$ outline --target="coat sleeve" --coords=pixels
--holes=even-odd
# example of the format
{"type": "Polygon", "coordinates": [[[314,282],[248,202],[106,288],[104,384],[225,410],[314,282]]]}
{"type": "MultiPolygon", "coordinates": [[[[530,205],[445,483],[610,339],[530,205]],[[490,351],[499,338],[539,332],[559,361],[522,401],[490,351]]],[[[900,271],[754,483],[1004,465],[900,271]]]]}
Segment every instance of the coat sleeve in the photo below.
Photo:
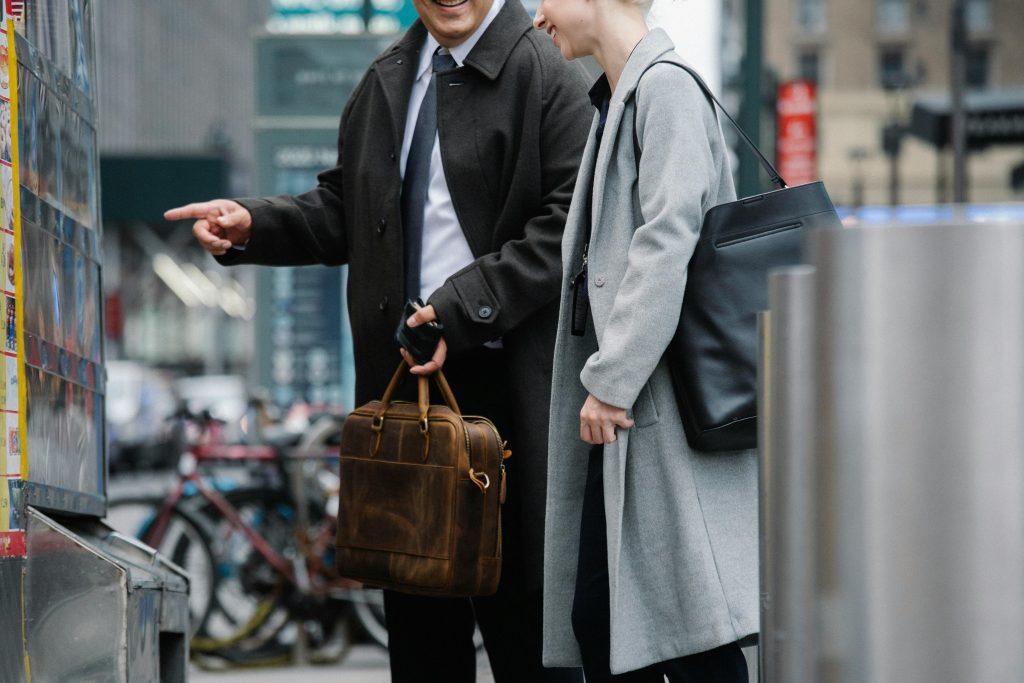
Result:
{"type": "Polygon", "coordinates": [[[636,125],[641,154],[638,170],[638,192],[643,222],[634,231],[626,256],[627,266],[599,341],[599,350],[589,358],[580,375],[586,389],[601,401],[620,408],[631,408],[663,355],[677,328],[686,283],[687,265],[697,243],[706,204],[717,177],[709,137],[720,134],[709,103],[693,79],[677,67],[665,64],[652,67],[636,92],[636,125]]]}
{"type": "Polygon", "coordinates": [[[540,68],[543,96],[539,129],[539,150],[521,151],[538,155],[541,198],[533,215],[526,221],[521,238],[506,242],[496,251],[483,256],[449,278],[429,299],[445,328],[445,338],[451,351],[457,353],[498,338],[517,326],[538,310],[556,300],[560,291],[562,235],[591,118],[584,79],[578,68],[540,50],[540,68]]]}
{"type": "Polygon", "coordinates": [[[343,182],[343,157],[344,133],[352,106],[370,77],[368,73],[354,91],[344,109],[339,126],[337,166],[319,173],[317,187],[301,195],[260,198],[239,198],[234,200],[249,210],[253,220],[251,237],[243,249],[233,249],[215,259],[223,265],[254,264],[275,266],[326,265],[340,265],[348,262],[348,245],[344,213],[343,182]]]}

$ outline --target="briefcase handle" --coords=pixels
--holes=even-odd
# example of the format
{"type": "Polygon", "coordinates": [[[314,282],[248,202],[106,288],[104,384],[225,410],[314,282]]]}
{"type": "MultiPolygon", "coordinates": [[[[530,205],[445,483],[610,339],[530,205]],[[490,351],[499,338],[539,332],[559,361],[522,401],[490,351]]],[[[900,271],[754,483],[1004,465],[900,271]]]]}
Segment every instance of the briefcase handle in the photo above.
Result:
{"type": "MultiPolygon", "coordinates": [[[[381,445],[385,416],[390,407],[394,393],[408,372],[409,367],[407,363],[402,361],[393,376],[381,400],[381,406],[372,421],[372,428],[377,434],[374,445],[372,455],[376,456],[381,445]]],[[[424,437],[424,459],[426,459],[429,449],[429,428],[428,417],[430,404],[429,399],[429,376],[421,375],[417,377],[418,383],[418,399],[420,432],[424,437]]],[[[434,379],[446,404],[457,415],[461,416],[461,412],[453,393],[441,369],[431,375],[434,379]]]]}
{"type": "MultiPolygon", "coordinates": [[[[431,375],[417,375],[418,385],[418,402],[421,414],[425,415],[429,407],[429,378],[433,377],[446,404],[457,414],[461,416],[461,411],[450,387],[442,371],[440,369],[431,375]]],[[[409,370],[408,364],[402,361],[393,376],[381,400],[385,411],[389,408],[393,395],[409,370]]]]}

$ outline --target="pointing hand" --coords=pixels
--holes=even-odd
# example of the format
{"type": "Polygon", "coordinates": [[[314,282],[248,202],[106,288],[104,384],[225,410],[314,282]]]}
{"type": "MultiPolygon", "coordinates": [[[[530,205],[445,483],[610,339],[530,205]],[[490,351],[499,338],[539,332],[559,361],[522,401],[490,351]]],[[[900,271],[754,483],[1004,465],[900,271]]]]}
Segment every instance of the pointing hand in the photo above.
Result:
{"type": "Polygon", "coordinates": [[[168,210],[164,214],[165,219],[172,221],[195,219],[193,226],[193,233],[200,245],[213,255],[223,255],[233,246],[243,245],[249,240],[251,233],[252,217],[248,210],[236,202],[225,199],[216,199],[206,202],[194,203],[168,210]]]}

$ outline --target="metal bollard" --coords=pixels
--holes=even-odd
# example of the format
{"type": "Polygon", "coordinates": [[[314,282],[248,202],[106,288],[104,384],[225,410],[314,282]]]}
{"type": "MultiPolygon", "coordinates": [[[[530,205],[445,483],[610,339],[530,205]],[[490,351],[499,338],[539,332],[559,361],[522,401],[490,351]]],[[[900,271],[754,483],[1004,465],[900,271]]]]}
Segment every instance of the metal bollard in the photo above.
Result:
{"type": "Polygon", "coordinates": [[[815,482],[814,429],[816,424],[814,386],[814,267],[799,266],[773,271],[769,277],[769,313],[763,318],[760,409],[761,531],[762,589],[760,656],[764,682],[814,683],[815,626],[813,605],[814,579],[815,482]]]}
{"type": "MultiPolygon", "coordinates": [[[[816,580],[813,595],[819,634],[817,681],[849,683],[996,681],[1021,680],[1024,670],[1024,498],[1024,224],[951,225],[874,227],[818,232],[811,240],[816,286],[815,404],[817,408],[816,580]]],[[[779,628],[786,629],[802,617],[780,615],[779,628]]]]}

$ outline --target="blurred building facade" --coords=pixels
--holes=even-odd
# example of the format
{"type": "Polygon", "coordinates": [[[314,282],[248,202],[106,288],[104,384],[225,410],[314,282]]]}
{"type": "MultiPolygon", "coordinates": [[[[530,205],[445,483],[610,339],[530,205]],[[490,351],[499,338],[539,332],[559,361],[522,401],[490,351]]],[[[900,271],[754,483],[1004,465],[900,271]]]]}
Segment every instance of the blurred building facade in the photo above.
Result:
{"type": "Polygon", "coordinates": [[[253,193],[256,178],[252,126],[255,108],[253,35],[264,28],[269,12],[269,2],[237,0],[184,4],[142,0],[105,0],[96,6],[97,35],[98,129],[103,187],[104,248],[107,268],[105,282],[108,355],[165,367],[183,375],[199,372],[246,372],[253,357],[252,325],[255,276],[250,270],[225,271],[197,246],[186,228],[165,223],[161,211],[180,203],[227,195],[234,196],[253,193]]]}
{"type": "Polygon", "coordinates": [[[157,0],[105,0],[97,4],[98,64],[100,123],[98,130],[102,152],[125,154],[179,154],[215,151],[228,148],[246,174],[250,174],[254,147],[250,128],[254,110],[253,34],[265,26],[270,4],[256,0],[218,0],[214,2],[170,3],[157,0]]]}
{"type": "MultiPolygon", "coordinates": [[[[802,78],[818,83],[819,172],[837,205],[886,204],[892,199],[894,170],[897,200],[902,203],[931,203],[951,200],[952,153],[904,133],[916,100],[949,94],[951,78],[951,41],[954,0],[771,0],[765,4],[766,65],[779,80],[802,78]],[[888,125],[889,149],[883,139],[888,125]]],[[[966,0],[966,79],[969,93],[986,92],[1024,99],[1024,7],[1020,0],[966,0]]],[[[1011,184],[1012,170],[1024,164],[1024,145],[995,145],[972,151],[968,164],[968,199],[977,203],[1024,198],[1011,184]]]]}

